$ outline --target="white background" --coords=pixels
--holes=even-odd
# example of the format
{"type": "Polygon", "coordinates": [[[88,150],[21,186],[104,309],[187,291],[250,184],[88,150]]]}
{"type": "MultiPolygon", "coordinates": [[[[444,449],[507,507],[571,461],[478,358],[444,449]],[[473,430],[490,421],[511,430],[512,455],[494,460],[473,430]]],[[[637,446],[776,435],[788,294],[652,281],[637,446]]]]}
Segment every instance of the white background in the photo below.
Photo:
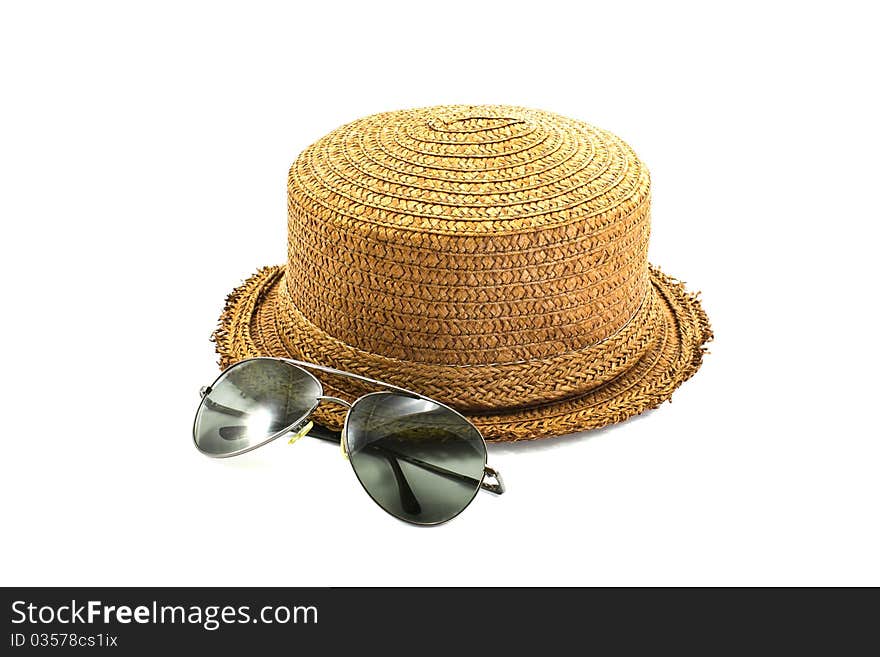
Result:
{"type": "Polygon", "coordinates": [[[7,2],[0,11],[0,220],[2,224],[2,414],[0,583],[7,585],[319,585],[880,584],[877,310],[878,188],[877,21],[864,3],[692,3],[458,2],[387,3],[7,2]],[[490,463],[503,472],[510,492],[500,498],[483,493],[462,516],[441,528],[415,529],[388,517],[365,495],[338,450],[320,441],[280,442],[226,463],[203,458],[192,446],[190,432],[199,389],[218,373],[210,336],[227,293],[259,266],[285,261],[286,170],[303,147],[342,123],[369,113],[414,106],[484,102],[529,105],[585,120],[622,135],[649,165],[654,179],[651,260],[701,291],[717,336],[702,370],[659,410],[601,432],[532,444],[490,447],[490,463]]]}

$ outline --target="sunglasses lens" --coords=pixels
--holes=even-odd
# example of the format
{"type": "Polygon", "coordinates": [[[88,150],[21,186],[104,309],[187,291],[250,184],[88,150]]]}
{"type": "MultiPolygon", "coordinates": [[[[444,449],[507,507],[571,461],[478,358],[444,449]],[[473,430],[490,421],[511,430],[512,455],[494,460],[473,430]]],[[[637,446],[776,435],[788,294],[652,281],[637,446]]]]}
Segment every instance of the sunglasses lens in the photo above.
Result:
{"type": "Polygon", "coordinates": [[[400,519],[418,524],[434,524],[446,521],[459,514],[473,499],[479,489],[486,462],[486,446],[477,429],[460,415],[434,402],[391,393],[375,393],[362,398],[351,408],[346,425],[346,445],[350,461],[364,488],[383,509],[400,519]]]}
{"type": "Polygon", "coordinates": [[[279,432],[303,419],[317,403],[317,398],[322,394],[320,385],[315,378],[300,368],[283,361],[268,359],[255,359],[241,362],[227,369],[204,397],[197,413],[194,428],[194,439],[199,450],[213,456],[228,456],[257,446],[279,432]]]}

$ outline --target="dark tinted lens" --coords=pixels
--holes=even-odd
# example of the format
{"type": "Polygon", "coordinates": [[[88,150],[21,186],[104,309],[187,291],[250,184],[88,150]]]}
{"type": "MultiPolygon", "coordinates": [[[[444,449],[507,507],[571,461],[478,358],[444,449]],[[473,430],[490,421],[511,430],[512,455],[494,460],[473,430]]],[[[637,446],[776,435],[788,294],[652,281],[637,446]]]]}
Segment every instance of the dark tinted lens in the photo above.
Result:
{"type": "Polygon", "coordinates": [[[420,524],[434,524],[448,520],[462,511],[471,501],[479,489],[486,461],[485,444],[477,430],[461,416],[433,402],[390,393],[379,393],[366,396],[353,406],[347,420],[346,443],[350,461],[364,488],[380,506],[398,518],[420,524]]]}
{"type": "Polygon", "coordinates": [[[194,427],[195,443],[201,451],[214,456],[225,456],[254,447],[303,418],[314,407],[321,392],[320,384],[307,372],[286,362],[268,359],[254,359],[234,365],[224,372],[203,400],[198,410],[194,427]]]}

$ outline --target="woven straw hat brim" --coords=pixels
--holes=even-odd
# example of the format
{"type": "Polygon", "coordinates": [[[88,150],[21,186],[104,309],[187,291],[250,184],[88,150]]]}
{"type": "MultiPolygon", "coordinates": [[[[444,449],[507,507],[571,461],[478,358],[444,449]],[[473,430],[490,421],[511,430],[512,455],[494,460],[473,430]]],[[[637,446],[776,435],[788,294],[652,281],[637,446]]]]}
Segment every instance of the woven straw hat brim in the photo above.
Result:
{"type": "MultiPolygon", "coordinates": [[[[682,283],[652,266],[644,312],[653,314],[653,332],[640,358],[616,377],[581,395],[530,407],[476,412],[460,409],[490,441],[514,441],[545,438],[603,427],[654,408],[670,399],[674,390],[699,369],[707,342],[712,339],[712,332],[697,295],[688,292],[682,283]]],[[[382,358],[382,368],[375,367],[377,356],[340,342],[309,322],[293,309],[282,323],[277,321],[276,309],[289,307],[289,302],[280,307],[279,300],[283,291],[284,266],[262,268],[229,295],[218,327],[213,336],[222,367],[256,356],[286,357],[316,363],[394,383],[401,382],[393,373],[406,373],[407,361],[382,358]]],[[[346,379],[321,376],[326,393],[352,401],[368,390],[346,379]]],[[[340,429],[346,411],[337,405],[323,404],[315,413],[316,420],[332,428],[340,429]]],[[[410,386],[425,395],[429,392],[410,386]]]]}

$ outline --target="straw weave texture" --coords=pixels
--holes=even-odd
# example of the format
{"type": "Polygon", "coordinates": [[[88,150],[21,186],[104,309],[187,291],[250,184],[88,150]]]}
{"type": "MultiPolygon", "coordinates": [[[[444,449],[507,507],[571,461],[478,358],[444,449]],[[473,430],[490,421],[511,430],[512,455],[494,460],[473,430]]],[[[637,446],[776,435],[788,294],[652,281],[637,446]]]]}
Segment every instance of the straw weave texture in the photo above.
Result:
{"type": "MultiPolygon", "coordinates": [[[[617,137],[593,126],[546,112],[507,106],[446,106],[377,114],[342,126],[306,149],[291,167],[288,184],[288,261],[285,267],[263,268],[230,295],[215,337],[222,367],[254,355],[289,356],[395,383],[450,404],[470,417],[489,440],[533,439],[599,427],[659,405],[699,367],[711,330],[697,298],[647,262],[650,221],[650,177],[635,153],[617,137]]],[[[323,377],[328,393],[351,400],[366,390],[346,380],[323,377]]],[[[343,411],[329,406],[318,408],[317,419],[332,426],[340,425],[343,411]]]]}

